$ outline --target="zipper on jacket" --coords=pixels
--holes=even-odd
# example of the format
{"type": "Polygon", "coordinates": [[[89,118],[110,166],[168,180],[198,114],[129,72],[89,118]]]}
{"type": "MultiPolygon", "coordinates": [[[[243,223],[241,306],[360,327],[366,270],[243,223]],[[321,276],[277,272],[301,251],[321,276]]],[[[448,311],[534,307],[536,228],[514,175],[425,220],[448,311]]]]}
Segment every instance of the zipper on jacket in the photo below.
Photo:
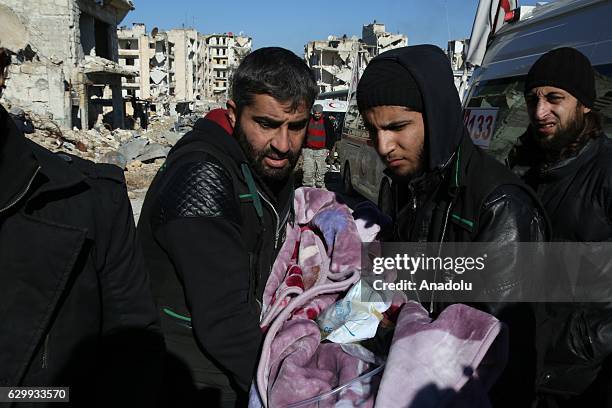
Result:
{"type": "Polygon", "coordinates": [[[412,210],[415,211],[416,211],[417,207],[417,200],[414,188],[411,184],[408,184],[408,188],[410,192],[412,200],[412,210]]]}
{"type": "Polygon", "coordinates": [[[4,208],[0,209],[0,213],[1,213],[9,209],[16,204],[26,195],[30,188],[41,167],[39,166],[35,171],[31,178],[30,179],[25,189],[13,200],[6,206],[4,208]]]}
{"type": "Polygon", "coordinates": [[[43,369],[46,369],[48,365],[48,347],[49,335],[47,334],[44,341],[43,348],[42,352],[41,365],[43,369]]]}
{"type": "Polygon", "coordinates": [[[275,236],[274,247],[276,250],[278,244],[279,232],[280,218],[275,208],[269,200],[258,190],[257,191],[258,193],[263,200],[263,201],[267,203],[273,211],[275,218],[276,222],[275,227],[275,236]]]}

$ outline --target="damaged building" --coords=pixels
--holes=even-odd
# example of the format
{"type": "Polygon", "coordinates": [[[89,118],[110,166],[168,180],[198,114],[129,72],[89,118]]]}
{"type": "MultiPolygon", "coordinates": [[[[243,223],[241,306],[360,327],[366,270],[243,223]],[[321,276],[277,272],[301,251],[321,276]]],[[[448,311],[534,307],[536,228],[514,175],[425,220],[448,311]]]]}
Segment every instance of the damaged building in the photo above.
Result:
{"type": "Polygon", "coordinates": [[[149,101],[158,111],[168,104],[172,112],[177,104],[186,103],[192,104],[202,100],[221,101],[227,97],[229,80],[233,71],[250,51],[252,46],[252,38],[240,35],[236,36],[232,33],[218,34],[202,34],[191,28],[174,29],[163,32],[155,28],[147,35],[145,25],[135,23],[132,28],[121,27],[117,30],[119,41],[119,65],[129,68],[134,68],[138,71],[136,77],[123,79],[123,97],[132,97],[149,101]]]}
{"type": "Polygon", "coordinates": [[[173,96],[177,102],[192,102],[199,99],[200,91],[198,88],[199,60],[199,37],[198,32],[194,29],[172,29],[167,32],[168,40],[172,45],[172,53],[168,56],[174,63],[169,72],[171,76],[170,81],[173,96]]]}
{"type": "Polygon", "coordinates": [[[450,61],[452,70],[453,70],[454,82],[461,98],[463,97],[468,85],[470,79],[473,73],[474,68],[470,66],[466,62],[468,48],[470,40],[469,39],[452,40],[448,42],[447,49],[447,55],[450,61]]]}
{"type": "Polygon", "coordinates": [[[327,92],[345,90],[349,88],[353,70],[356,64],[362,70],[373,57],[385,51],[408,45],[407,35],[399,34],[393,34],[386,32],[385,25],[375,21],[362,27],[362,38],[342,36],[343,37],[329,36],[327,40],[312,41],[305,45],[305,59],[308,65],[314,72],[320,92],[327,92]]]}
{"type": "Polygon", "coordinates": [[[229,90],[229,81],[233,72],[237,67],[245,56],[250,53],[252,46],[252,40],[249,36],[237,35],[230,32],[223,34],[211,34],[202,36],[203,38],[201,57],[201,63],[204,67],[203,88],[204,97],[209,100],[222,100],[227,98],[229,90]]]}
{"type": "Polygon", "coordinates": [[[44,1],[0,0],[0,24],[4,25],[0,37],[0,44],[15,53],[9,73],[10,81],[3,97],[9,103],[41,115],[45,115],[64,128],[78,127],[86,129],[102,122],[113,128],[124,127],[124,109],[121,78],[135,78],[136,69],[118,65],[118,47],[117,26],[134,7],[132,0],[66,0],[44,1]]]}

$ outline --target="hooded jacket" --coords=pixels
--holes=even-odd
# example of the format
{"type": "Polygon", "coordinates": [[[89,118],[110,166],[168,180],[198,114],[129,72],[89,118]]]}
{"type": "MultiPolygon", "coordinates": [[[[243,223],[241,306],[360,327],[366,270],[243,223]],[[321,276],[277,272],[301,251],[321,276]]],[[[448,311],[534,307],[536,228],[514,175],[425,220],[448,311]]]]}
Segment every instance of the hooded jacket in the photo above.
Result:
{"type": "Polygon", "coordinates": [[[280,193],[275,197],[250,169],[247,159],[237,140],[220,124],[207,118],[196,121],[193,131],[185,135],[172,149],[166,162],[154,179],[145,199],[138,227],[139,235],[152,281],[154,293],[162,319],[162,328],[170,351],[178,355],[190,348],[187,364],[192,367],[208,367],[210,374],[199,375],[199,385],[213,386],[220,376],[227,376],[221,388],[228,388],[228,380],[239,390],[246,391],[253,377],[262,338],[259,322],[263,289],[283,239],[284,229],[291,212],[293,197],[293,182],[290,178],[280,193]]]}
{"type": "MultiPolygon", "coordinates": [[[[437,47],[430,45],[420,45],[387,51],[373,59],[370,64],[388,60],[396,61],[410,73],[419,87],[422,96],[425,131],[423,171],[409,181],[394,179],[393,186],[396,209],[394,240],[402,242],[436,242],[443,246],[445,242],[483,242],[495,251],[496,257],[487,261],[488,270],[495,271],[486,277],[465,273],[461,279],[480,281],[481,292],[472,295],[477,299],[486,292],[488,299],[494,297],[498,302],[479,303],[477,307],[495,315],[508,325],[510,330],[510,361],[518,364],[510,364],[492,395],[494,406],[525,406],[530,402],[535,361],[533,354],[531,315],[528,305],[503,303],[508,299],[516,299],[531,286],[527,272],[518,273],[511,260],[516,259],[516,247],[504,244],[515,242],[544,241],[549,230],[542,208],[533,192],[512,172],[473,144],[464,127],[462,110],[447,56],[437,47]],[[520,353],[523,363],[518,362],[520,353]]],[[[447,304],[441,296],[432,293],[425,299],[420,299],[432,313],[440,313],[447,304]]],[[[446,274],[439,279],[450,280],[457,277],[446,274]]]]}
{"type": "MultiPolygon", "coordinates": [[[[612,242],[612,142],[604,133],[599,133],[592,138],[573,156],[556,163],[546,163],[543,152],[535,142],[530,129],[520,137],[508,158],[508,163],[537,193],[550,216],[554,241],[589,242],[612,242]]],[[[549,303],[538,307],[538,346],[544,356],[537,380],[538,391],[547,398],[557,398],[562,406],[602,406],[612,399],[612,356],[612,304],[605,302],[587,304],[586,303],[549,303]]],[[[597,275],[588,275],[593,270],[588,270],[581,278],[601,282],[602,289],[608,288],[608,300],[611,286],[604,284],[611,278],[596,271],[597,275]]]]}
{"type": "MultiPolygon", "coordinates": [[[[5,110],[0,106],[0,243],[0,386],[69,386],[70,402],[75,406],[112,406],[120,403],[151,407],[156,400],[156,389],[161,379],[163,344],[156,312],[140,250],[135,241],[135,227],[122,171],[117,166],[96,164],[67,154],[50,152],[21,135],[5,110]]],[[[33,406],[46,406],[43,402],[33,406]]]]}

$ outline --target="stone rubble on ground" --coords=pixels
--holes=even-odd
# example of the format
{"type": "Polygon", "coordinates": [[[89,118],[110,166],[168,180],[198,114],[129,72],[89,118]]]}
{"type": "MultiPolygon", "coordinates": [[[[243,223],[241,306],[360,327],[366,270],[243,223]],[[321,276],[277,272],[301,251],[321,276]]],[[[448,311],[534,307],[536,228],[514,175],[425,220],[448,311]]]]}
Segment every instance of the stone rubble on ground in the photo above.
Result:
{"type": "Polygon", "coordinates": [[[87,130],[71,129],[62,129],[51,118],[26,111],[26,115],[32,122],[35,132],[26,136],[35,142],[54,152],[62,151],[99,163],[108,163],[116,165],[124,170],[128,189],[133,195],[146,190],[160,167],[164,162],[171,148],[193,125],[193,118],[189,117],[189,126],[181,126],[179,133],[174,131],[177,120],[167,117],[153,118],[147,130],[138,129],[134,130],[116,129],[111,131],[102,125],[96,125],[93,129],[87,130]]]}

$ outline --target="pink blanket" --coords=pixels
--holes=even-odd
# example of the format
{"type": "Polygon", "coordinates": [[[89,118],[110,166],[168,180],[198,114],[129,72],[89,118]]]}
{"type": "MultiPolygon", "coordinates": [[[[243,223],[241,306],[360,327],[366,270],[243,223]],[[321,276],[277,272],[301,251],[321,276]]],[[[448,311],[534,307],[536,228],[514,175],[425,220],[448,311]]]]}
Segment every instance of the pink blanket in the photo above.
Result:
{"type": "MultiPolygon", "coordinates": [[[[371,241],[378,230],[368,223],[355,222],[348,207],[337,202],[333,193],[313,188],[302,188],[295,191],[295,224],[287,226],[287,236],[276,260],[264,291],[261,327],[266,332],[254,387],[251,392],[250,407],[283,407],[318,396],[346,383],[371,369],[372,365],[345,351],[337,344],[321,343],[320,329],[312,320],[344,294],[361,277],[361,241],[371,241]]],[[[378,392],[369,382],[357,382],[331,398],[318,402],[317,407],[372,407],[376,396],[376,407],[486,407],[488,403],[486,393],[505,365],[507,342],[504,326],[494,317],[464,305],[450,305],[434,322],[419,304],[410,301],[401,307],[394,299],[391,314],[399,315],[391,347],[378,392]]],[[[405,295],[401,292],[396,298],[405,303],[405,295]]],[[[375,242],[371,249],[378,253],[375,242]]]]}
{"type": "MultiPolygon", "coordinates": [[[[268,401],[287,401],[293,393],[293,389],[280,386],[288,381],[294,384],[307,383],[315,372],[310,364],[316,351],[307,348],[305,344],[318,346],[320,338],[315,322],[309,322],[307,326],[317,330],[318,339],[302,335],[303,325],[285,325],[288,320],[316,318],[322,310],[331,305],[359,279],[361,266],[361,241],[357,227],[348,207],[337,202],[334,193],[314,188],[301,188],[296,190],[294,203],[295,213],[295,225],[288,225],[286,239],[277,257],[264,291],[261,325],[266,332],[256,379],[256,383],[263,405],[268,407],[268,401]],[[283,366],[285,359],[278,350],[284,349],[284,339],[304,339],[298,343],[304,345],[297,354],[304,353],[296,360],[304,365],[302,371],[289,368],[291,359],[283,366]]],[[[315,396],[319,390],[316,386],[307,385],[308,395],[315,396]]]]}
{"type": "Polygon", "coordinates": [[[399,316],[387,362],[376,401],[376,407],[417,407],[421,408],[446,407],[490,407],[486,393],[504,368],[507,356],[507,333],[504,325],[491,315],[462,304],[449,305],[434,322],[419,303],[409,301],[402,309],[399,316]]]}

